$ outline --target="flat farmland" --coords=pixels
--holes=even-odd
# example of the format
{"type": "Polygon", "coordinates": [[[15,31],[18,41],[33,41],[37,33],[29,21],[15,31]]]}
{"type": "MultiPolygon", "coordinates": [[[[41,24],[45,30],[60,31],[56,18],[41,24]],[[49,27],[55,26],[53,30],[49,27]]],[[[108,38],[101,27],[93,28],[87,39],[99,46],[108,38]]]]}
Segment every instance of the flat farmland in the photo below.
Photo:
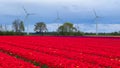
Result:
{"type": "Polygon", "coordinates": [[[0,68],[120,68],[120,37],[73,37],[55,36],[0,36],[0,68]]]}

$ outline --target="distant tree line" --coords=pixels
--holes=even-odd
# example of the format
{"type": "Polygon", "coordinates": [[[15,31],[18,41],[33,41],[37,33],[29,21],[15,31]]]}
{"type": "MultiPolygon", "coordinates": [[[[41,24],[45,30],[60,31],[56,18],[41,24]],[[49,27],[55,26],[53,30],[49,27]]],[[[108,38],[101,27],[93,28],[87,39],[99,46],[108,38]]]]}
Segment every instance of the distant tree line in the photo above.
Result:
{"type": "Polygon", "coordinates": [[[5,28],[3,28],[2,24],[0,27],[0,35],[25,35],[24,30],[25,32],[24,22],[18,19],[16,19],[12,24],[12,30],[6,30],[7,28],[7,26],[5,30],[5,28]]]}
{"type": "Polygon", "coordinates": [[[55,32],[48,32],[48,30],[46,24],[43,22],[39,22],[35,24],[35,26],[34,31],[37,32],[32,34],[36,35],[34,34],[39,35],[67,35],[65,36],[70,35],[72,36],[73,35],[83,35],[83,32],[81,32],[76,28],[74,27],[72,23],[68,22],[65,22],[63,25],[59,26],[55,32]]]}
{"type": "MultiPolygon", "coordinates": [[[[75,27],[73,26],[75,25],[70,22],[66,22],[60,26],[59,26],[55,32],[48,32],[49,29],[48,29],[46,24],[43,22],[38,22],[34,25],[34,29],[35,33],[30,33],[30,35],[55,35],[59,36],[57,35],[62,36],[76,36],[91,35],[96,35],[96,33],[88,33],[82,32],[78,29],[75,27]]],[[[23,21],[19,19],[17,19],[13,21],[12,26],[12,30],[7,30],[7,28],[5,25],[3,29],[3,27],[4,26],[0,25],[0,35],[26,35],[27,33],[25,31],[25,26],[23,21]]],[[[120,32],[113,32],[111,33],[99,33],[99,35],[120,35],[120,32]]]]}

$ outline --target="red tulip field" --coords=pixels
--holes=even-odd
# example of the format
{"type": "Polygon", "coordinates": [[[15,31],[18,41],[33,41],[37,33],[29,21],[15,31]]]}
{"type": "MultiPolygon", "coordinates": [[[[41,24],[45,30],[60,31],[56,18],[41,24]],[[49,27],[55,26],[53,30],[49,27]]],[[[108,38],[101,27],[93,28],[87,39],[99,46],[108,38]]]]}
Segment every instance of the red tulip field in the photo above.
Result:
{"type": "Polygon", "coordinates": [[[54,36],[0,36],[0,68],[45,68],[45,66],[49,68],[120,68],[120,37],[66,37],[62,36],[60,37],[54,36]]]}

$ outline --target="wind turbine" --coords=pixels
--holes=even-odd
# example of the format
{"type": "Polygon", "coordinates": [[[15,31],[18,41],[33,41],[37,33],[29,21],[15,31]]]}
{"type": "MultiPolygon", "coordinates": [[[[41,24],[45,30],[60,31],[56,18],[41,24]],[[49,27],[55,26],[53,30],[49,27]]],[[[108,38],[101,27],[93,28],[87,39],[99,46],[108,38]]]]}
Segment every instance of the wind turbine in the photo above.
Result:
{"type": "MultiPolygon", "coordinates": [[[[26,21],[30,15],[36,15],[33,13],[29,13],[24,7],[23,5],[23,9],[26,15],[25,18],[24,22],[26,22],[26,21]]],[[[27,30],[27,35],[29,35],[29,25],[28,23],[27,30]]]]}
{"type": "MultiPolygon", "coordinates": [[[[62,17],[61,19],[58,9],[56,12],[56,19],[52,22],[62,21],[63,23],[62,17]]],[[[57,26],[58,26],[58,29],[60,27],[59,22],[57,26]]],[[[57,32],[59,33],[58,30],[57,32]]]]}
{"type": "Polygon", "coordinates": [[[98,35],[98,24],[97,20],[102,17],[98,16],[94,8],[93,10],[95,17],[95,19],[94,19],[96,23],[96,35],[98,35]]]}
{"type": "Polygon", "coordinates": [[[61,19],[58,11],[57,12],[57,16],[55,20],[54,21],[54,22],[59,21],[63,21],[62,18],[61,19]]]}

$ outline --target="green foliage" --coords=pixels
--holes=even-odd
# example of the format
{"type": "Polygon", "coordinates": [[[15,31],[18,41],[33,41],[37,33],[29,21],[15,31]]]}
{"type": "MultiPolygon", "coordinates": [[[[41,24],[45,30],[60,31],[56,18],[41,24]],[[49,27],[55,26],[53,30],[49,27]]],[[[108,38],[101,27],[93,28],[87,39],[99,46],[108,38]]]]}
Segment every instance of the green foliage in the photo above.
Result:
{"type": "Polygon", "coordinates": [[[83,36],[84,34],[84,32],[83,32],[77,31],[79,32],[75,32],[74,35],[77,36],[83,36]]]}
{"type": "Polygon", "coordinates": [[[41,68],[50,68],[48,66],[44,64],[44,65],[41,66],[41,68]]]}
{"type": "MultiPolygon", "coordinates": [[[[102,36],[119,36],[120,34],[120,32],[112,32],[110,33],[100,33],[97,35],[102,36]]],[[[89,35],[87,36],[92,35],[93,36],[97,34],[95,33],[84,33],[84,35],[89,35]]]]}
{"type": "Polygon", "coordinates": [[[4,26],[0,25],[0,31],[3,31],[3,27],[4,26]]]}
{"type": "Polygon", "coordinates": [[[19,25],[19,29],[21,33],[22,32],[25,31],[24,22],[22,20],[19,25]]]}
{"type": "Polygon", "coordinates": [[[112,32],[111,35],[120,35],[120,32],[112,32]]]}
{"type": "Polygon", "coordinates": [[[44,34],[42,33],[47,32],[47,27],[45,23],[43,22],[39,22],[35,24],[34,32],[35,31],[37,33],[41,33],[44,34]]]}
{"type": "Polygon", "coordinates": [[[4,32],[0,32],[0,35],[25,35],[25,33],[18,32],[8,31],[2,31],[4,32]]]}
{"type": "Polygon", "coordinates": [[[59,27],[58,26],[58,30],[56,31],[61,32],[73,32],[77,31],[77,28],[74,27],[72,23],[68,22],[65,23],[59,27]]]}
{"type": "Polygon", "coordinates": [[[23,32],[25,30],[23,21],[22,21],[18,19],[14,21],[12,25],[13,25],[13,31],[18,32],[23,32]]]}
{"type": "Polygon", "coordinates": [[[58,26],[58,30],[57,28],[58,35],[71,36],[79,36],[83,35],[83,33],[77,30],[78,29],[74,27],[72,23],[68,22],[65,23],[59,27],[58,26]]]}

